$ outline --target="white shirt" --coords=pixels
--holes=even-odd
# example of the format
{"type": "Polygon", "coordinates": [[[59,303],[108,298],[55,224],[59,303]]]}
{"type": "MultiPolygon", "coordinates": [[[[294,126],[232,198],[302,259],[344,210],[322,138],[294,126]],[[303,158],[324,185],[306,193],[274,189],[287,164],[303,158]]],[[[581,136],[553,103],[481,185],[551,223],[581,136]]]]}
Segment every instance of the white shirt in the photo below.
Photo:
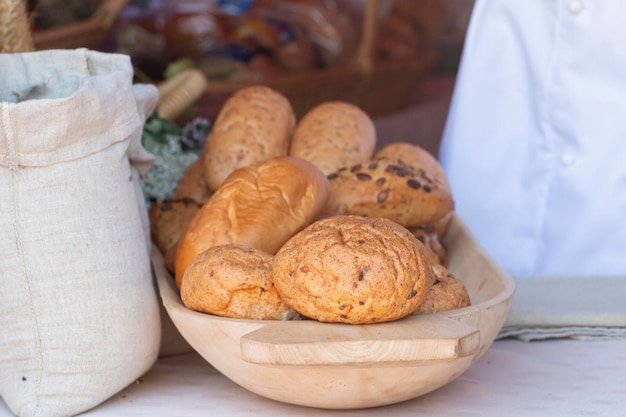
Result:
{"type": "Polygon", "coordinates": [[[460,67],[440,151],[440,158],[450,180],[457,210],[490,255],[513,276],[626,276],[626,0],[477,0],[471,17],[460,67]]]}

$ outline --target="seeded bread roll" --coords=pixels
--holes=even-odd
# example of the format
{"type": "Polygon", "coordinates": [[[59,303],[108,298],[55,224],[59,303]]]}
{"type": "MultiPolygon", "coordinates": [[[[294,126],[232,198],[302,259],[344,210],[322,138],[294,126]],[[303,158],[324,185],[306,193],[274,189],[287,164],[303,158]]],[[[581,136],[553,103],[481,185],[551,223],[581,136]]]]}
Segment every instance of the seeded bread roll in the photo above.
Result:
{"type": "Polygon", "coordinates": [[[187,170],[179,182],[174,192],[174,199],[190,198],[197,202],[202,203],[206,202],[210,196],[211,192],[206,181],[204,173],[204,159],[201,155],[187,170]]]}
{"type": "Polygon", "coordinates": [[[182,300],[186,307],[196,311],[226,317],[260,320],[287,320],[297,318],[298,314],[281,299],[271,281],[271,275],[273,256],[255,249],[236,245],[222,245],[210,248],[198,255],[190,265],[185,274],[180,291],[182,300]]]}
{"type": "Polygon", "coordinates": [[[413,314],[427,314],[452,310],[469,306],[471,305],[470,297],[464,284],[453,276],[446,268],[440,265],[433,265],[433,270],[436,276],[436,280],[427,292],[426,296],[423,302],[413,314]]]}
{"type": "Polygon", "coordinates": [[[225,244],[237,244],[254,248],[273,254],[295,233],[314,221],[321,212],[329,192],[328,180],[318,168],[304,160],[287,156],[275,158],[236,170],[222,184],[189,223],[182,236],[177,249],[175,268],[176,281],[179,287],[185,271],[196,256],[210,247],[225,244]]]}
{"type": "Polygon", "coordinates": [[[352,216],[335,216],[315,222],[287,241],[274,257],[272,280],[283,300],[303,316],[325,322],[364,324],[396,320],[414,312],[424,299],[435,278],[425,247],[405,228],[392,221],[381,218],[367,218],[352,216]]]}
{"type": "Polygon", "coordinates": [[[448,187],[449,185],[445,172],[437,159],[429,152],[418,145],[405,142],[395,142],[389,144],[376,152],[372,159],[379,159],[383,158],[390,159],[395,159],[418,170],[423,170],[434,178],[434,179],[448,187]]]}
{"type": "Polygon", "coordinates": [[[204,149],[205,172],[206,182],[211,190],[217,189],[229,174],[239,168],[275,157],[287,155],[290,140],[295,124],[295,116],[290,102],[281,94],[265,86],[253,86],[241,89],[228,99],[221,109],[207,138],[204,149]]]}
{"type": "Polygon", "coordinates": [[[441,218],[455,208],[450,189],[446,184],[438,180],[422,169],[416,169],[397,159],[380,158],[369,162],[353,166],[328,175],[331,191],[324,210],[332,213],[372,217],[382,217],[390,219],[406,227],[412,227],[427,224],[441,218]]]}
{"type": "MultiPolygon", "coordinates": [[[[379,159],[383,158],[390,159],[396,159],[417,170],[421,169],[432,177],[438,182],[450,189],[449,183],[445,172],[437,159],[429,152],[418,145],[405,142],[394,142],[384,147],[376,152],[373,159],[379,159]]],[[[453,209],[439,218],[431,222],[427,226],[432,227],[440,239],[444,236],[453,214],[453,209]]]]}
{"type": "Polygon", "coordinates": [[[344,166],[351,166],[371,159],[376,145],[376,133],[374,125],[370,118],[363,110],[349,103],[338,101],[321,103],[308,112],[297,124],[292,139],[289,152],[291,156],[299,157],[311,162],[327,175],[344,166]]]}

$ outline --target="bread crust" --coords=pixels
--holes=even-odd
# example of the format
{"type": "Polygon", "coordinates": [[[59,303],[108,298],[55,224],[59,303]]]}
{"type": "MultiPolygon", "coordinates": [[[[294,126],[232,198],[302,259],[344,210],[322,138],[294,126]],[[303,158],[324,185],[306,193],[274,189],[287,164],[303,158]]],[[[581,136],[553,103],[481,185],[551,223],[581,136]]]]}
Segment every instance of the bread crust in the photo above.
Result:
{"type": "Polygon", "coordinates": [[[329,175],[331,190],[325,209],[331,213],[373,217],[382,217],[390,219],[406,227],[424,225],[439,219],[454,209],[454,201],[449,187],[421,168],[414,168],[398,159],[380,158],[363,164],[359,164],[329,175]]]}
{"type": "Polygon", "coordinates": [[[205,203],[211,195],[211,191],[206,182],[204,171],[204,158],[201,154],[198,159],[189,167],[177,185],[174,192],[174,199],[179,199],[190,198],[200,203],[205,203]]]}
{"type": "Polygon", "coordinates": [[[340,101],[331,101],[320,104],[312,109],[298,122],[292,138],[289,152],[291,156],[299,157],[311,162],[327,175],[344,166],[351,166],[371,159],[376,145],[376,131],[372,120],[363,110],[352,104],[340,101]]]}
{"type": "Polygon", "coordinates": [[[153,203],[150,207],[149,214],[151,237],[152,241],[157,247],[164,254],[177,243],[187,224],[190,220],[199,210],[202,204],[190,198],[184,198],[182,199],[166,200],[153,203]]]}
{"type": "Polygon", "coordinates": [[[457,279],[443,266],[435,264],[433,270],[436,276],[436,280],[427,292],[423,302],[413,314],[428,314],[452,310],[469,306],[472,304],[467,290],[463,282],[457,279]]]}
{"type": "Polygon", "coordinates": [[[260,320],[285,320],[297,318],[298,314],[281,299],[271,281],[271,275],[273,256],[255,249],[236,245],[223,245],[210,248],[198,255],[187,269],[180,291],[182,300],[186,307],[196,311],[226,317],[260,320]]]}
{"type": "Polygon", "coordinates": [[[206,182],[211,190],[217,189],[229,174],[239,168],[275,157],[287,155],[290,140],[295,124],[295,115],[289,100],[277,91],[265,86],[252,86],[241,89],[228,99],[221,109],[207,138],[204,149],[205,174],[206,182]]]}
{"type": "Polygon", "coordinates": [[[272,280],[282,298],[302,315],[319,321],[362,324],[392,321],[412,313],[422,302],[435,277],[425,248],[407,229],[387,219],[350,216],[335,216],[315,222],[286,242],[274,258],[272,280]]]}
{"type": "Polygon", "coordinates": [[[443,168],[437,159],[429,152],[420,146],[412,143],[404,142],[394,142],[389,144],[377,151],[372,159],[380,159],[384,158],[392,160],[397,160],[417,170],[423,170],[439,182],[449,188],[449,183],[447,177],[443,168]]]}
{"type": "Polygon", "coordinates": [[[427,249],[432,264],[439,264],[443,266],[447,266],[448,256],[447,250],[433,227],[426,225],[421,226],[410,227],[409,230],[427,249]]]}
{"type": "Polygon", "coordinates": [[[295,233],[314,221],[321,212],[329,192],[328,180],[319,169],[302,159],[285,156],[271,159],[234,171],[215,192],[189,223],[182,236],[177,249],[175,270],[176,282],[179,287],[185,270],[198,254],[213,246],[232,243],[254,248],[273,254],[295,233]]]}

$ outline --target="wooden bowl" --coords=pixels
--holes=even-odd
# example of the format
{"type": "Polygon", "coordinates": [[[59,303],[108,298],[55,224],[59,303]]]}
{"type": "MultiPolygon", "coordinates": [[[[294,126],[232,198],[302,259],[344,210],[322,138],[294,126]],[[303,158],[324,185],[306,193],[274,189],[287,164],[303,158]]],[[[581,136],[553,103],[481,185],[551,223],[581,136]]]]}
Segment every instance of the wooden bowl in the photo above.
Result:
{"type": "Polygon", "coordinates": [[[172,277],[165,270],[162,257],[157,251],[153,255],[158,285],[165,308],[178,330],[191,346],[213,366],[232,381],[258,395],[291,404],[330,409],[357,409],[391,404],[418,397],[451,382],[469,368],[491,345],[507,316],[514,292],[514,281],[496,265],[478,245],[461,219],[455,216],[444,239],[449,251],[449,270],[467,286],[473,305],[462,309],[422,316],[410,316],[394,322],[363,325],[331,324],[308,320],[298,321],[261,321],[223,318],[189,310],[182,303],[172,277]]]}

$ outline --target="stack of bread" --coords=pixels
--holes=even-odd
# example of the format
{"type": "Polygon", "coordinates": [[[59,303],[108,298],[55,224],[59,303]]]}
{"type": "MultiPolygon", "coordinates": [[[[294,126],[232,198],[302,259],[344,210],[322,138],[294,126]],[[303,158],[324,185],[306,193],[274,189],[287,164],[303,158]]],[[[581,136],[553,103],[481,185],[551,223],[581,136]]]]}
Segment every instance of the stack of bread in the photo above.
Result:
{"type": "Polygon", "coordinates": [[[189,169],[177,187],[174,200],[158,202],[150,207],[152,240],[165,255],[167,268],[173,273],[183,302],[188,308],[205,313],[234,318],[283,320],[302,319],[358,324],[387,322],[413,314],[425,314],[469,306],[470,300],[465,285],[447,270],[447,251],[441,240],[453,214],[454,202],[444,172],[436,159],[421,147],[408,143],[393,143],[376,152],[377,139],[374,124],[367,114],[354,105],[343,102],[326,102],[312,109],[298,122],[288,99],[266,86],[253,86],[239,91],[228,100],[215,121],[200,158],[189,169]]]}

